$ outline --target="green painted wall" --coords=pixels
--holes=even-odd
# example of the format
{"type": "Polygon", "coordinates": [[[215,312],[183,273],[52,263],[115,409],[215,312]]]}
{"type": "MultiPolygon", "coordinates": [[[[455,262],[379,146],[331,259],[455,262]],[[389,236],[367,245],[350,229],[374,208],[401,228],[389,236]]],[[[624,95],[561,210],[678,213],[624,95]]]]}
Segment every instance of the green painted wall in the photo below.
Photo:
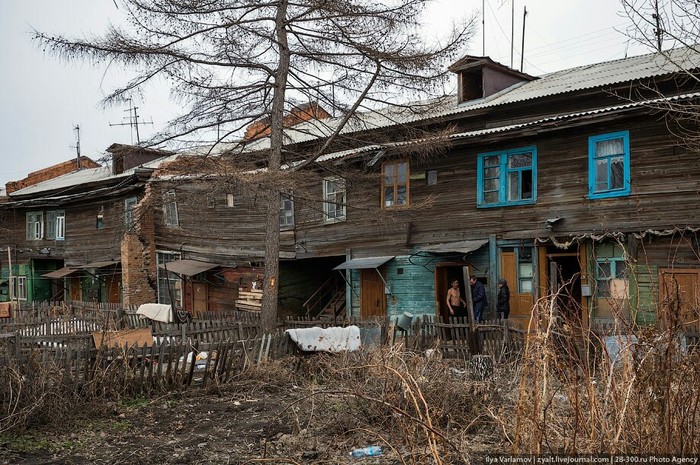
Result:
{"type": "Polygon", "coordinates": [[[631,314],[635,316],[636,323],[640,325],[652,325],[656,324],[656,310],[658,291],[658,265],[636,265],[630,267],[630,298],[631,314]]]}

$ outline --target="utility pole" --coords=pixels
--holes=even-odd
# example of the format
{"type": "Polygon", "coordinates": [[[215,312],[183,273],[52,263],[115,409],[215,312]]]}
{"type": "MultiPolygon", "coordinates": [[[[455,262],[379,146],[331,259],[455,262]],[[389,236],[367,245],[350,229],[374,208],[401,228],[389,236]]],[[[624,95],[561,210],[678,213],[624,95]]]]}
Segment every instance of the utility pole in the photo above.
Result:
{"type": "Polygon", "coordinates": [[[656,26],[654,32],[656,36],[657,42],[657,51],[660,52],[662,51],[662,37],[661,20],[659,10],[658,0],[655,0],[654,12],[651,17],[655,20],[656,26]]]}
{"type": "Polygon", "coordinates": [[[510,66],[511,70],[513,67],[514,61],[514,9],[515,11],[514,5],[514,1],[516,0],[511,0],[511,47],[510,66]]]}
{"type": "Polygon", "coordinates": [[[527,13],[526,6],[524,6],[523,21],[522,35],[521,56],[520,71],[523,72],[524,62],[524,55],[525,35],[526,19],[527,13]]]}
{"type": "Polygon", "coordinates": [[[77,123],[74,129],[76,133],[76,153],[77,157],[76,162],[76,166],[77,170],[81,170],[81,162],[80,157],[81,159],[80,146],[80,127],[77,123]]]}
{"type": "Polygon", "coordinates": [[[486,56],[485,51],[485,36],[486,38],[485,31],[485,1],[487,0],[482,0],[482,56],[486,56]]]}
{"type": "MultiPolygon", "coordinates": [[[[132,131],[135,130],[136,136],[136,142],[138,146],[140,143],[139,124],[153,124],[153,121],[143,122],[139,122],[140,117],[137,112],[138,107],[134,106],[131,106],[132,102],[132,98],[128,98],[130,107],[124,111],[129,113],[128,120],[127,122],[119,123],[109,123],[110,126],[125,126],[127,125],[131,127],[132,131]]],[[[132,145],[133,143],[133,131],[132,133],[132,145]]]]}

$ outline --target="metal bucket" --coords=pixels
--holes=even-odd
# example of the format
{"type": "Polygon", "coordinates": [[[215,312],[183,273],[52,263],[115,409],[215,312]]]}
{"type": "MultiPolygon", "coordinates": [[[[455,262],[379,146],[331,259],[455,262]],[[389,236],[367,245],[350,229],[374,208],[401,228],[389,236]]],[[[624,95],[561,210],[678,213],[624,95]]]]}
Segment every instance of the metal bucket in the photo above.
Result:
{"type": "Polygon", "coordinates": [[[413,314],[412,314],[408,312],[404,312],[403,314],[398,317],[396,325],[401,331],[406,331],[410,330],[413,317],[413,314]]]}

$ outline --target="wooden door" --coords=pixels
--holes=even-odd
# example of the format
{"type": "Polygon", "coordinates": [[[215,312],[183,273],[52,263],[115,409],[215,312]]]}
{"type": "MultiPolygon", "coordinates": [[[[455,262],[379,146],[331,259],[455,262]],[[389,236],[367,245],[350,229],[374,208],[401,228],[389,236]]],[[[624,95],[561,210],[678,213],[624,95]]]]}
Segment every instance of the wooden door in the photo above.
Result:
{"type": "Polygon", "coordinates": [[[700,270],[690,269],[661,269],[659,279],[659,324],[667,329],[671,325],[681,325],[686,332],[700,332],[700,270]]]}
{"type": "Polygon", "coordinates": [[[375,269],[362,269],[360,272],[360,314],[362,319],[374,317],[382,317],[386,316],[386,300],[384,283],[379,274],[379,271],[375,269]]]}
{"type": "Polygon", "coordinates": [[[519,286],[517,276],[517,258],[515,252],[509,251],[501,252],[501,275],[508,283],[510,291],[510,318],[530,319],[533,303],[533,297],[532,293],[519,293],[519,286]]]}
{"type": "Polygon", "coordinates": [[[208,284],[195,282],[192,284],[193,292],[193,310],[195,315],[201,312],[206,312],[208,309],[208,284]]]}
{"type": "Polygon", "coordinates": [[[120,281],[118,277],[114,276],[107,278],[106,282],[107,292],[107,303],[120,303],[121,299],[120,298],[120,281]]]}

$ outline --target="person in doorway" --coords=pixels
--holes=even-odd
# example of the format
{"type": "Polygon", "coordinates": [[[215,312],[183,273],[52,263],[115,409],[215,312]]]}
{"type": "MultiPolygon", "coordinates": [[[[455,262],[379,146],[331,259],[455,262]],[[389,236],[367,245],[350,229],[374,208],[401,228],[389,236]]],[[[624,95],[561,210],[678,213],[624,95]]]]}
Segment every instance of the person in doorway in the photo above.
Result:
{"type": "Polygon", "coordinates": [[[474,322],[479,322],[483,321],[483,315],[487,307],[487,299],[485,290],[484,286],[476,277],[472,276],[470,279],[474,317],[474,322]]]}
{"type": "Polygon", "coordinates": [[[466,309],[467,305],[466,301],[462,299],[459,287],[459,282],[456,278],[451,282],[451,286],[447,292],[446,302],[449,310],[449,317],[461,317],[466,316],[466,309]]]}
{"type": "Polygon", "coordinates": [[[498,288],[499,288],[496,305],[498,314],[500,319],[508,319],[509,314],[510,310],[509,302],[510,296],[510,291],[506,280],[501,278],[498,282],[498,288]]]}

